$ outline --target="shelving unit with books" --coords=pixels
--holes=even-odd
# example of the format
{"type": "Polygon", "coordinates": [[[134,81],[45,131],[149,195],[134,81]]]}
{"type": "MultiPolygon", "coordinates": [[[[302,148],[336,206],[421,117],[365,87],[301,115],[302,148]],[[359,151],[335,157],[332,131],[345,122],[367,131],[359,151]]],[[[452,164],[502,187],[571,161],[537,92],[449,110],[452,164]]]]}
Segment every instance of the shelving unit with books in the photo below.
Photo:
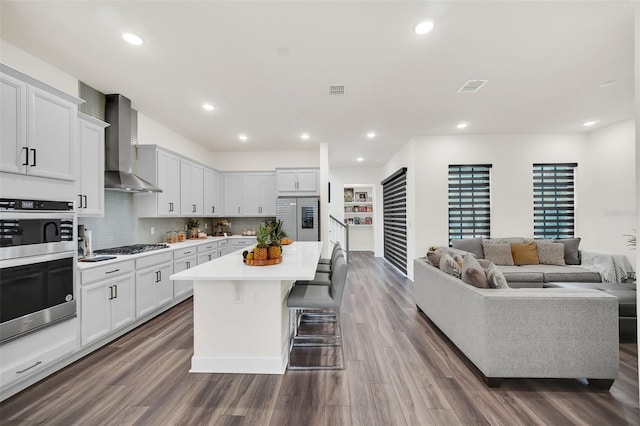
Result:
{"type": "Polygon", "coordinates": [[[349,230],[350,244],[353,250],[373,250],[373,236],[374,210],[373,187],[369,186],[345,186],[344,191],[344,222],[349,225],[349,230]]]}

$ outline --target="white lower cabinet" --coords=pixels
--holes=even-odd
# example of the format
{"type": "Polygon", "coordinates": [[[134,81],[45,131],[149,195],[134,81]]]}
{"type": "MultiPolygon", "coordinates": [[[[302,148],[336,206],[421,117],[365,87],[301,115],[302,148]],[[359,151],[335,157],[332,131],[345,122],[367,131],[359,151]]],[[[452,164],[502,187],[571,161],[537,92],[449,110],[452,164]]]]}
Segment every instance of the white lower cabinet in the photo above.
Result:
{"type": "Polygon", "coordinates": [[[136,260],[136,317],[139,318],[149,313],[153,312],[160,306],[167,304],[173,300],[173,289],[174,283],[170,280],[170,276],[173,272],[172,260],[173,260],[172,252],[158,254],[143,257],[136,260]]]}
{"type": "Polygon", "coordinates": [[[242,249],[247,247],[253,245],[255,246],[256,242],[256,238],[254,237],[250,237],[246,238],[233,238],[229,239],[229,240],[231,244],[231,252],[234,251],[242,249]]]}
{"type": "Polygon", "coordinates": [[[134,261],[126,261],[82,272],[82,282],[81,289],[82,297],[81,302],[82,346],[86,345],[105,336],[111,332],[130,323],[135,320],[135,288],[134,261]]]}
{"type": "Polygon", "coordinates": [[[78,319],[74,318],[49,327],[16,340],[5,343],[1,346],[0,367],[0,389],[4,390],[15,383],[22,381],[39,372],[53,363],[78,350],[79,346],[78,333],[78,319]]]}
{"type": "MultiPolygon", "coordinates": [[[[187,249],[177,250],[174,251],[174,261],[173,265],[175,274],[191,268],[197,265],[197,248],[196,246],[187,249]]],[[[174,297],[177,298],[193,292],[193,280],[174,280],[174,297]]]]}
{"type": "Polygon", "coordinates": [[[218,248],[218,242],[210,242],[212,243],[202,244],[197,247],[197,264],[199,265],[207,262],[219,257],[218,248]]]}

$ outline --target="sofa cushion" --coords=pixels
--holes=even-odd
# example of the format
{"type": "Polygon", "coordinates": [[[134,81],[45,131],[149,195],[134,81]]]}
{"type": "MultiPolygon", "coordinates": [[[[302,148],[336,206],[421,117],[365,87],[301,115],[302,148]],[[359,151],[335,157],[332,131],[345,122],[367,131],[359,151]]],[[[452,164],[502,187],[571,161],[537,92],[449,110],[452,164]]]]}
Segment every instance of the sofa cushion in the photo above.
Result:
{"type": "Polygon", "coordinates": [[[461,239],[455,239],[451,240],[452,247],[459,250],[463,250],[471,253],[478,259],[484,259],[484,254],[482,244],[482,238],[465,238],[461,239]]]}
{"type": "Polygon", "coordinates": [[[497,243],[522,243],[526,242],[525,238],[521,237],[507,237],[505,238],[496,238],[490,239],[490,242],[497,243]]]}
{"type": "Polygon", "coordinates": [[[494,265],[491,261],[484,259],[478,259],[477,258],[478,262],[482,268],[487,269],[490,265],[494,265]]]}
{"type": "Polygon", "coordinates": [[[564,253],[564,244],[560,243],[556,243],[548,240],[537,240],[536,242],[539,261],[540,264],[555,265],[565,266],[564,253]]]}
{"type": "Polygon", "coordinates": [[[478,288],[489,288],[487,281],[487,277],[485,271],[474,257],[473,255],[469,254],[464,257],[462,269],[461,273],[461,277],[463,281],[478,288]]]}
{"type": "Polygon", "coordinates": [[[514,264],[511,252],[511,244],[507,242],[501,243],[495,243],[484,241],[482,243],[483,247],[484,257],[486,259],[497,265],[514,265],[514,264]]]}
{"type": "Polygon", "coordinates": [[[545,282],[590,282],[597,283],[601,282],[601,278],[599,274],[581,266],[568,266],[546,265],[527,265],[522,267],[525,269],[533,272],[542,273],[545,282]]]}
{"type": "Polygon", "coordinates": [[[557,239],[553,241],[562,243],[565,247],[564,260],[567,265],[580,265],[581,263],[579,253],[579,244],[581,240],[579,237],[575,238],[557,239]]]}
{"type": "Polygon", "coordinates": [[[510,266],[503,265],[497,267],[504,275],[506,279],[509,283],[526,282],[535,282],[544,283],[544,277],[542,272],[538,272],[526,269],[526,267],[520,266],[510,266]]]}
{"type": "Polygon", "coordinates": [[[516,265],[535,265],[539,264],[538,254],[537,252],[536,243],[532,242],[525,243],[511,243],[511,251],[513,259],[513,263],[516,265]]]}
{"type": "Polygon", "coordinates": [[[499,289],[505,288],[509,288],[507,281],[503,273],[498,269],[496,265],[490,264],[487,270],[487,279],[489,287],[499,289]]]}
{"type": "Polygon", "coordinates": [[[444,272],[455,277],[460,278],[461,276],[461,269],[458,263],[454,260],[452,256],[447,253],[443,253],[440,259],[439,268],[444,272]]]}

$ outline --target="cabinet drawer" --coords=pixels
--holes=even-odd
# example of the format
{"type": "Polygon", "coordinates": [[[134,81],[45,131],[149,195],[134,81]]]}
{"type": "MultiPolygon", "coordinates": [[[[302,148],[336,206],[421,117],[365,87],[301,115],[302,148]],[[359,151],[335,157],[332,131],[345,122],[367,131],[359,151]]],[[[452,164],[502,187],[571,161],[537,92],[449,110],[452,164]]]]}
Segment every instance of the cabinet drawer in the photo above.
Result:
{"type": "Polygon", "coordinates": [[[50,327],[38,332],[8,343],[2,346],[0,381],[3,387],[34,374],[59,359],[73,352],[79,348],[78,331],[78,319],[72,319],[50,327]]]}
{"type": "Polygon", "coordinates": [[[217,242],[218,246],[219,249],[227,247],[228,243],[228,240],[221,240],[217,242]]]}
{"type": "Polygon", "coordinates": [[[169,251],[164,253],[147,256],[136,259],[136,270],[140,270],[151,267],[155,265],[163,264],[169,262],[173,261],[173,252],[169,251]]]}
{"type": "Polygon", "coordinates": [[[135,263],[133,259],[129,261],[126,261],[114,263],[107,265],[86,270],[81,272],[82,285],[84,285],[101,280],[112,278],[133,272],[135,268],[135,263]]]}
{"type": "Polygon", "coordinates": [[[233,246],[236,247],[244,247],[249,245],[256,244],[256,238],[235,238],[231,240],[233,246]]]}
{"type": "Polygon", "coordinates": [[[174,260],[177,259],[181,259],[185,257],[192,256],[194,256],[197,252],[197,247],[189,247],[191,248],[187,248],[176,250],[173,252],[173,256],[174,260]]]}
{"type": "Polygon", "coordinates": [[[218,242],[209,242],[211,243],[202,244],[198,246],[197,247],[197,253],[199,254],[208,253],[208,252],[217,250],[218,246],[218,242]]]}

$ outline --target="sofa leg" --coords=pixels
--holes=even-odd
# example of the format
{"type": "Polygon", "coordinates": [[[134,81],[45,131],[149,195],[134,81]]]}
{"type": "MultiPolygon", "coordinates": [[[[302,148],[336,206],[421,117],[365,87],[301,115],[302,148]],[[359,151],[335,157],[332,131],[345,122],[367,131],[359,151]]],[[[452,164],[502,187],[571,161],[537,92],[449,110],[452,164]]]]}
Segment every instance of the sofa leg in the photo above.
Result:
{"type": "Polygon", "coordinates": [[[614,383],[614,379],[587,379],[588,384],[592,387],[598,389],[605,390],[609,390],[613,384],[614,383]]]}
{"type": "Polygon", "coordinates": [[[484,382],[486,386],[492,388],[499,387],[501,386],[502,378],[498,377],[487,377],[483,375],[482,376],[483,382],[484,382]]]}

